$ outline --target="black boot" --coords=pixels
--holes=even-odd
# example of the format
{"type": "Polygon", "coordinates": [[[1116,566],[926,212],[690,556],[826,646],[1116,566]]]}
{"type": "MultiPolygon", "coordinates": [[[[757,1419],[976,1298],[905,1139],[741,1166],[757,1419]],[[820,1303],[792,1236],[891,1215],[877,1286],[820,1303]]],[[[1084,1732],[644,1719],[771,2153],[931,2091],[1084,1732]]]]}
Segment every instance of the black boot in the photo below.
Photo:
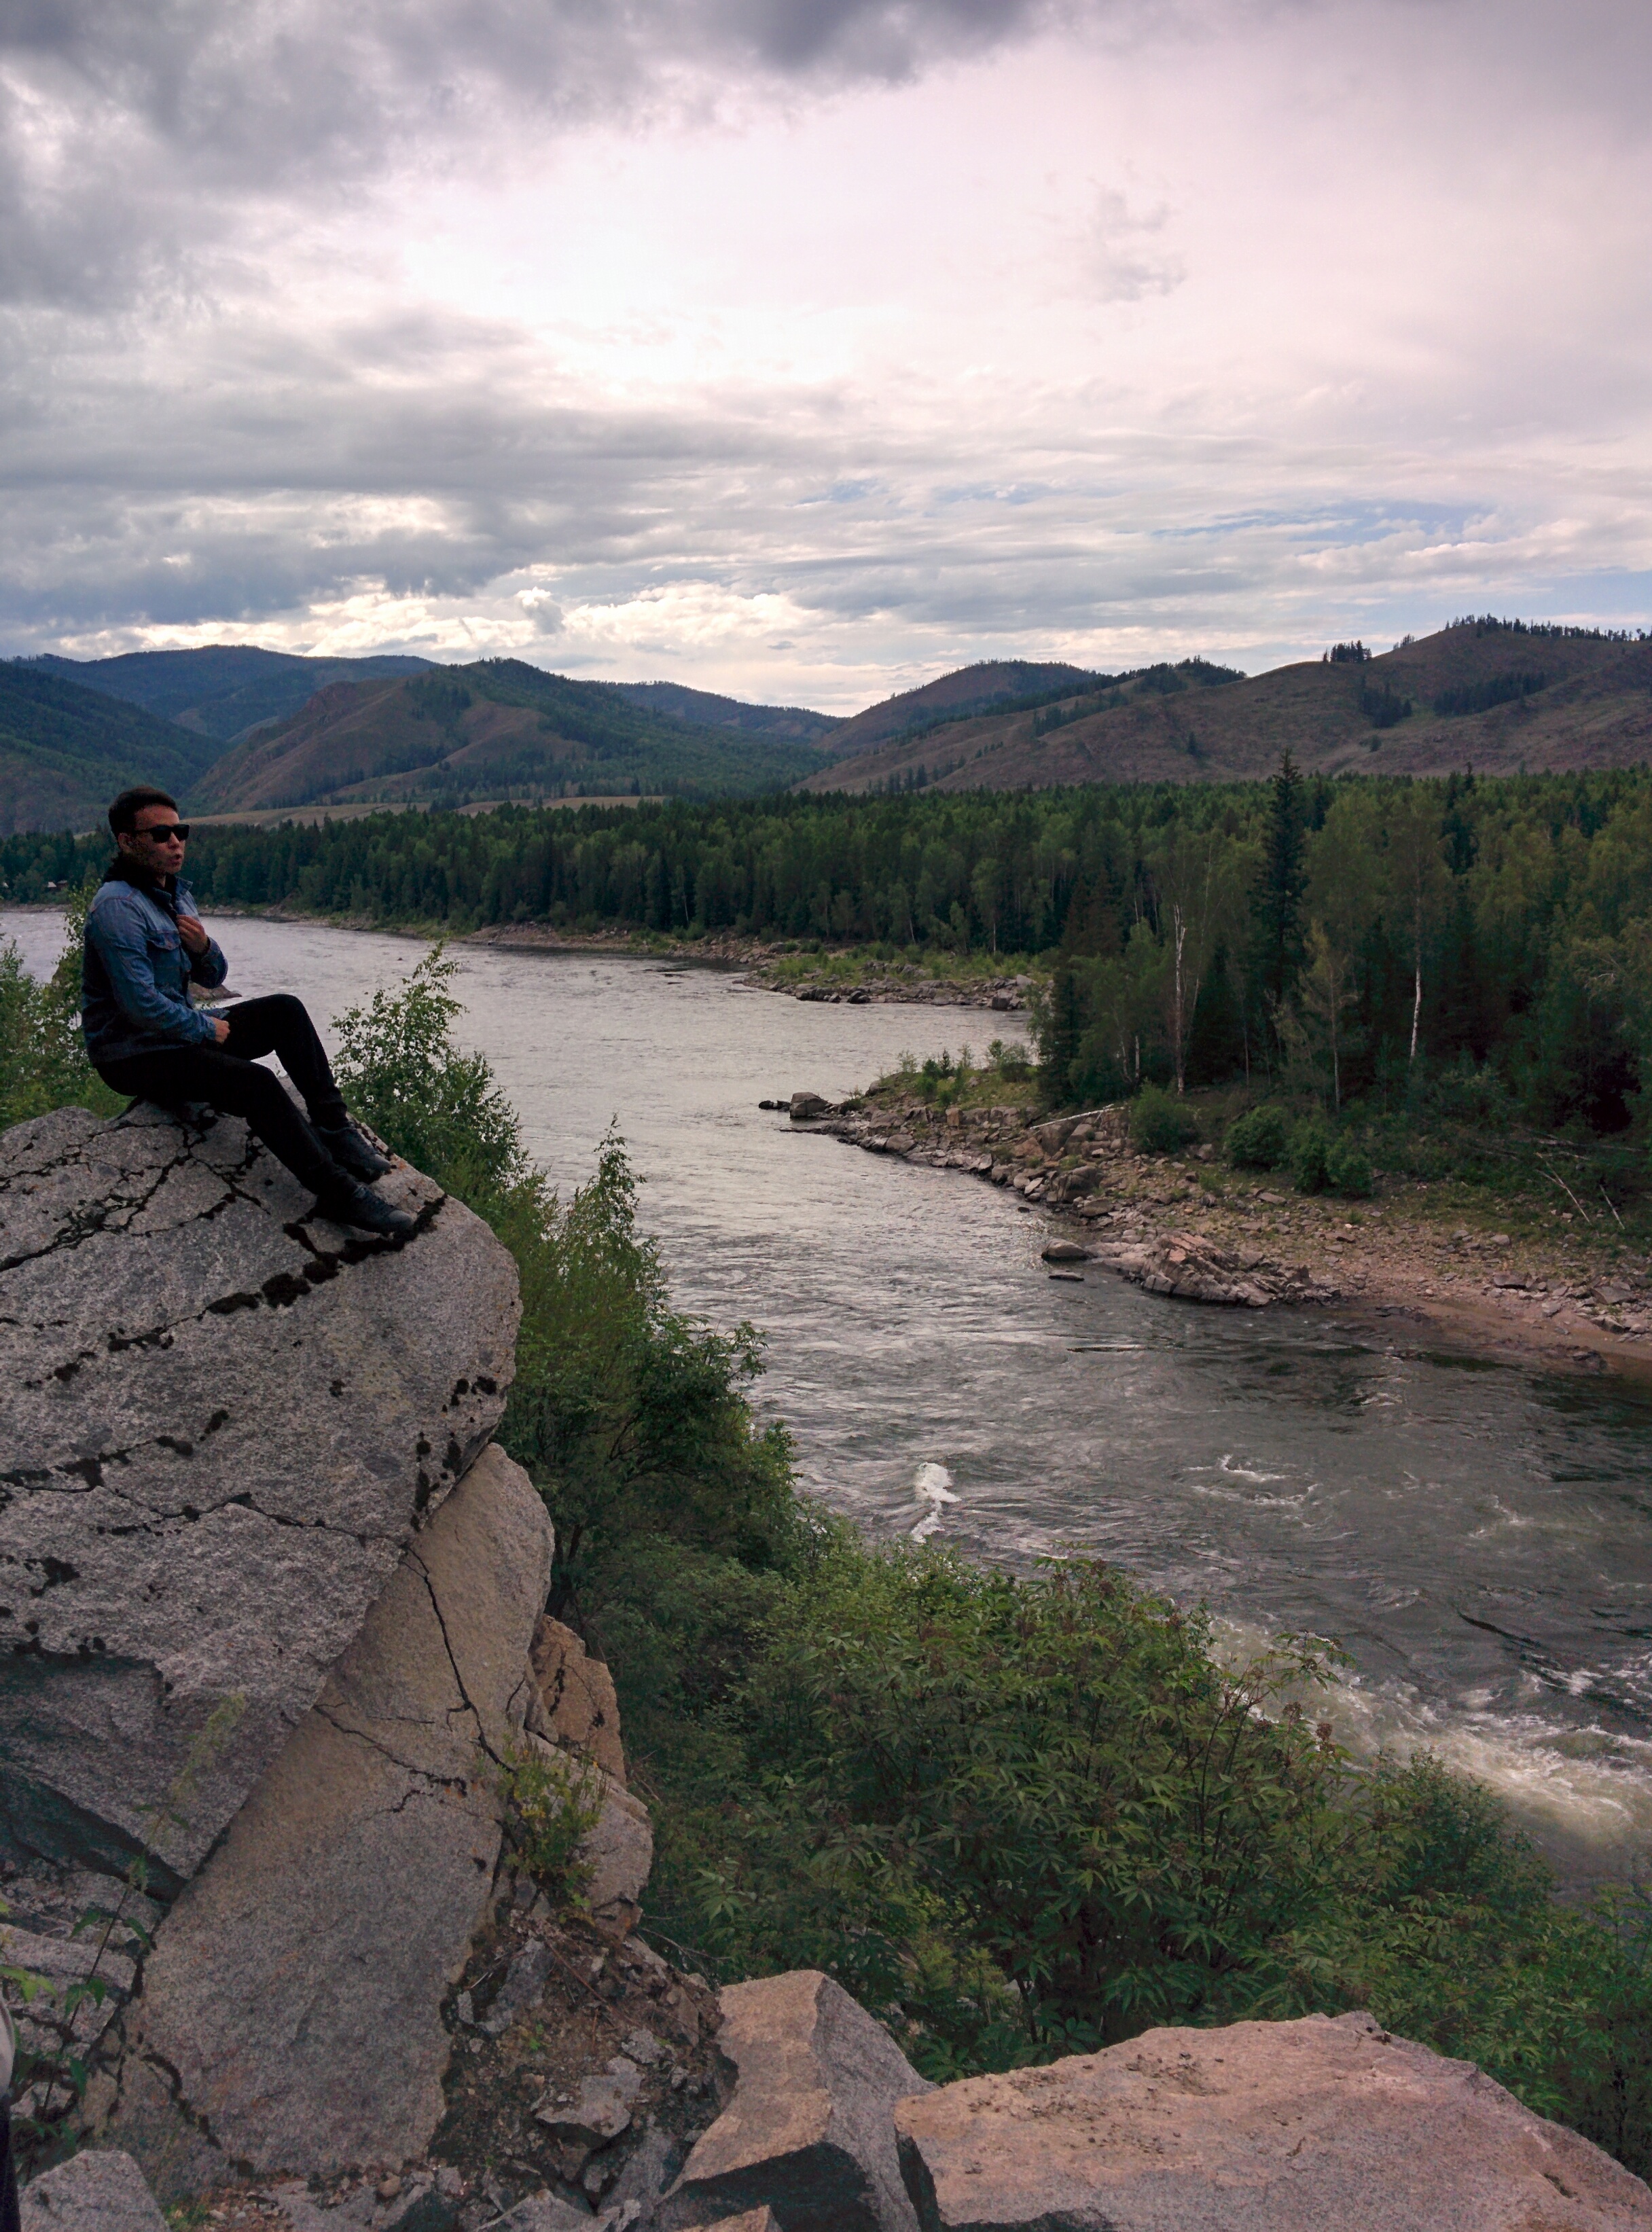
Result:
{"type": "Polygon", "coordinates": [[[417,1221],[411,1215],[382,1200],[366,1185],[343,1177],[338,1184],[328,1184],[317,1191],[317,1207],[320,1213],[335,1223],[387,1237],[404,1238],[416,1231],[417,1221]]]}
{"type": "Polygon", "coordinates": [[[335,1164],[358,1181],[370,1182],[387,1173],[392,1166],[350,1121],[338,1127],[314,1126],[316,1135],[335,1164]]]}

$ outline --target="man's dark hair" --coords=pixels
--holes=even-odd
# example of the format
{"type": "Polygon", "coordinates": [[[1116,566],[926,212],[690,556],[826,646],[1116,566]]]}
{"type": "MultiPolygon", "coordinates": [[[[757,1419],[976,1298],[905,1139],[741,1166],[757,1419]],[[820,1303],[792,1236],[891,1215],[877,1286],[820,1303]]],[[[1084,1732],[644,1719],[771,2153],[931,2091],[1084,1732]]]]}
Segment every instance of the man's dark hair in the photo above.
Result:
{"type": "Polygon", "coordinates": [[[112,832],[117,838],[122,834],[135,834],[138,814],[146,808],[159,806],[172,808],[175,814],[178,811],[177,801],[163,790],[152,786],[138,785],[121,791],[107,810],[107,821],[112,832]]]}

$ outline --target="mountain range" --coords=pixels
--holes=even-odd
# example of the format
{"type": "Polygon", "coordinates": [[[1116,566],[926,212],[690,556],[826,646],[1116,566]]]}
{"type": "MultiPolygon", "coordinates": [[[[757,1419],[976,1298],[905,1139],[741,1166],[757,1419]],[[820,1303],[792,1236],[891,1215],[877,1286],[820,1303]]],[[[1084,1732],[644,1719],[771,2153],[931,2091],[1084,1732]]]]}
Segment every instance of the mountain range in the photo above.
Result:
{"type": "MultiPolygon", "coordinates": [[[[1470,765],[1487,774],[1624,765],[1652,757],[1652,639],[1485,619],[1467,619],[1375,657],[1357,643],[1251,678],[1196,659],[1114,677],[1094,675],[1055,698],[992,707],[939,724],[921,716],[922,692],[910,693],[904,723],[880,706],[884,730],[838,764],[803,779],[803,789],[872,793],[921,787],[949,789],[1039,788],[1100,782],[1225,782],[1267,775],[1287,748],[1304,770],[1323,774],[1447,774],[1470,765]]],[[[852,743],[864,715],[833,735],[839,753],[852,743]]]]}
{"type": "Polygon", "coordinates": [[[511,659],[446,666],[409,657],[314,660],[243,646],[138,654],[87,663],[51,658],[0,663],[0,832],[95,825],[111,793],[134,780],[159,781],[196,814],[266,811],[327,804],[462,804],[479,800],[626,795],[748,795],[783,788],[868,793],[1140,781],[1212,782],[1265,775],[1287,748],[1307,772],[1428,775],[1473,766],[1485,772],[1626,764],[1652,756],[1652,638],[1469,618],[1378,656],[1355,644],[1254,677],[1195,658],[1109,676],[1058,662],[991,661],[955,671],[842,720],[803,708],[755,704],[670,683],[578,682],[511,659]]]}

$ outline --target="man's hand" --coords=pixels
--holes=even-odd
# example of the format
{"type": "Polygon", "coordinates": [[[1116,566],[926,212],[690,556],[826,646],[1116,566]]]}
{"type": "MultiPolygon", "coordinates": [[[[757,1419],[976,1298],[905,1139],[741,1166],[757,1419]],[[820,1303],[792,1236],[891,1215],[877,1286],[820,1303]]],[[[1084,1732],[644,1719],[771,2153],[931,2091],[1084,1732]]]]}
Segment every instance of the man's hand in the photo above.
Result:
{"type": "Polygon", "coordinates": [[[186,950],[193,956],[198,957],[207,951],[210,941],[209,935],[201,921],[198,918],[179,916],[177,919],[180,938],[186,950]]]}
{"type": "Polygon", "coordinates": [[[214,1028],[217,1043],[220,1046],[226,1044],[230,1035],[230,1025],[224,1018],[214,1018],[214,1028]]]}

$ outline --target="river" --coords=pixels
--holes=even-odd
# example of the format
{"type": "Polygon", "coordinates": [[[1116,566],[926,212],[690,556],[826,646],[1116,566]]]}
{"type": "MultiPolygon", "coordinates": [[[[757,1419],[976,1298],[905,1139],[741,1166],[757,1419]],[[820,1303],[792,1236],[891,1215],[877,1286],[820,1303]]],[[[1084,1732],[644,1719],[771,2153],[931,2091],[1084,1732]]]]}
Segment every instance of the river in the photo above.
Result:
{"type": "MultiPolygon", "coordinates": [[[[1081,1284],[1053,1281],[1039,1257],[1046,1224],[1001,1191],[800,1132],[756,1102],[805,1087],[837,1097],[914,1054],[1015,1035],[1020,1019],[943,1008],[811,1005],[741,988],[730,973],[627,957],[458,949],[464,1038],[485,1052],[522,1116],[530,1148],[564,1188],[583,1180],[611,1119],[626,1138],[679,1303],[721,1325],[748,1316],[768,1337],[760,1408],[791,1427],[806,1487],[883,1537],[920,1531],[974,1556],[1019,1564],[1065,1549],[1102,1556],[1186,1602],[1208,1602],[1228,1648],[1303,1630],[1339,1639],[1351,1660],[1331,1715],[1357,1747],[1426,1745],[1494,1786],[1573,1880],[1619,1874],[1652,1851],[1652,1407],[1618,1387],[1411,1350],[1321,1312],[1227,1312],[1161,1300],[1095,1271],[1081,1284]]],[[[418,949],[389,937],[249,920],[219,925],[239,993],[297,990],[327,1017],[407,972],[418,949]]],[[[62,934],[55,917],[0,912],[32,970],[49,967],[62,934]]]]}

